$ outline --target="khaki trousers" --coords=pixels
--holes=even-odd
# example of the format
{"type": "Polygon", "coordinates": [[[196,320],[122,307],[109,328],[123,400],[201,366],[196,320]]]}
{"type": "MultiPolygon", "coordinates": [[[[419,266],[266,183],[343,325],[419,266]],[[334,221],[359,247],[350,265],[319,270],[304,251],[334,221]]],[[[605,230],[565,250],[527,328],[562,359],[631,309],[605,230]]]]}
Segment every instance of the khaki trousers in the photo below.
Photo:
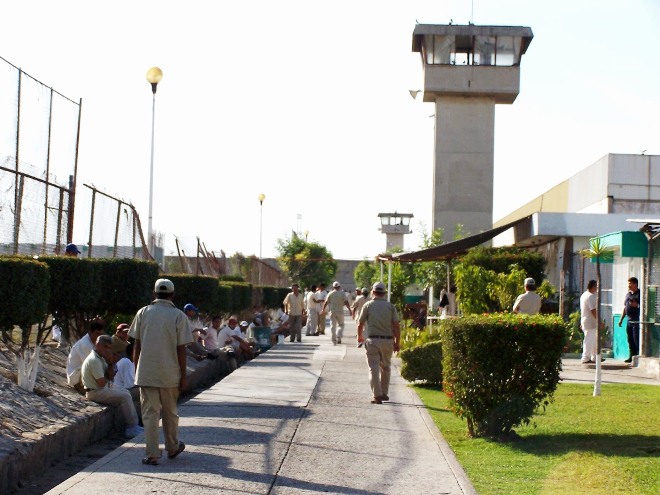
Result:
{"type": "Polygon", "coordinates": [[[388,396],[391,372],[391,359],[393,352],[393,339],[367,339],[365,343],[367,361],[370,372],[370,385],[374,397],[388,396]]]}
{"type": "Polygon", "coordinates": [[[100,389],[90,390],[85,393],[88,399],[100,404],[116,406],[120,408],[127,427],[134,427],[138,422],[138,418],[130,392],[128,390],[120,388],[111,388],[105,387],[100,389]]]}
{"type": "Polygon", "coordinates": [[[314,335],[317,330],[318,324],[318,319],[319,317],[317,309],[313,308],[314,309],[308,309],[307,321],[306,326],[306,335],[309,336],[314,335]]]}
{"type": "Polygon", "coordinates": [[[178,448],[178,427],[179,417],[177,413],[177,402],[179,395],[179,391],[178,387],[165,388],[149,387],[140,387],[141,397],[142,420],[144,425],[146,445],[146,455],[149,457],[160,457],[161,453],[158,436],[159,418],[162,413],[162,420],[165,443],[165,448],[167,452],[175,452],[178,448]]]}
{"type": "Polygon", "coordinates": [[[331,339],[333,343],[337,343],[337,339],[341,339],[343,336],[344,324],[345,326],[343,308],[340,313],[331,312],[330,318],[331,324],[331,339]],[[337,328],[340,330],[337,333],[337,328]]]}

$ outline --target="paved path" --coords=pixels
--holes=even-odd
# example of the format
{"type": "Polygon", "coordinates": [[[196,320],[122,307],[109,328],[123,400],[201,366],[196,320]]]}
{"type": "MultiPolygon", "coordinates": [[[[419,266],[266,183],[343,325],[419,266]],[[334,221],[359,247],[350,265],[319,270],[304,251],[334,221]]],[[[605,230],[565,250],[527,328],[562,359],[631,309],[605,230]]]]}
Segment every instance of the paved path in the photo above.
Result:
{"type": "Polygon", "coordinates": [[[356,327],[348,316],[344,343],[333,347],[328,336],[304,337],[303,343],[287,343],[277,346],[180,407],[180,438],[187,443],[186,451],[174,460],[163,457],[159,466],[144,466],[139,461],[144,455],[144,437],[137,437],[49,492],[53,494],[151,494],[168,493],[266,494],[281,495],[324,493],[367,495],[404,494],[453,494],[476,493],[417,396],[399,375],[397,359],[389,395],[392,402],[381,405],[370,404],[370,392],[364,350],[355,348],[356,327]]]}
{"type": "MultiPolygon", "coordinates": [[[[638,368],[632,367],[621,360],[607,359],[602,365],[601,377],[602,383],[626,383],[635,384],[660,385],[660,380],[638,368]]],[[[575,359],[562,359],[562,365],[563,369],[560,375],[562,379],[565,383],[586,383],[593,384],[595,379],[595,364],[583,365],[578,357],[575,359]]]]}

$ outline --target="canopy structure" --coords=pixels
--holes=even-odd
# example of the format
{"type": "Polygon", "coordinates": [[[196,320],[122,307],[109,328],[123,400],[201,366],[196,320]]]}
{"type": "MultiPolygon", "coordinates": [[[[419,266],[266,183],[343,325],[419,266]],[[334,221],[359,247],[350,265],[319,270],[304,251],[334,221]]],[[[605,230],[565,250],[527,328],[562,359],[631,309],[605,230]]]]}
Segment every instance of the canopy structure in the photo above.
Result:
{"type": "Polygon", "coordinates": [[[512,227],[530,218],[531,217],[524,217],[496,228],[492,229],[454,241],[449,242],[438,246],[417,251],[405,253],[384,254],[378,255],[378,260],[387,261],[394,261],[412,263],[430,261],[442,261],[452,259],[465,253],[471,248],[480,245],[512,227]]]}

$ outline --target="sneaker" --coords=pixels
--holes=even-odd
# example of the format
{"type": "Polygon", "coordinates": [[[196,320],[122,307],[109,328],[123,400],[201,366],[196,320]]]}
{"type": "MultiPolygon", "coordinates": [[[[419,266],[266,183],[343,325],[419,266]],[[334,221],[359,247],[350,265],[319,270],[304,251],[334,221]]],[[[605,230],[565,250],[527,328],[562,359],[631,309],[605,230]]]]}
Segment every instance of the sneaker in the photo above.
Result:
{"type": "Polygon", "coordinates": [[[128,438],[132,438],[144,432],[144,428],[140,427],[139,425],[135,425],[135,426],[127,428],[125,431],[125,436],[128,438]]]}

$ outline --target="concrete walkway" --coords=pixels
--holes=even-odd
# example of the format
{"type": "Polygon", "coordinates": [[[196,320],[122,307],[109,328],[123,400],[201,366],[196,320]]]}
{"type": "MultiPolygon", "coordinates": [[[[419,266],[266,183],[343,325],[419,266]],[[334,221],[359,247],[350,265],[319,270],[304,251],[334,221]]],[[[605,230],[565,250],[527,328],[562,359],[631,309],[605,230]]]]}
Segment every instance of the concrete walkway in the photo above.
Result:
{"type": "Polygon", "coordinates": [[[395,363],[389,395],[391,402],[380,405],[372,405],[364,349],[355,348],[356,325],[346,316],[347,325],[342,345],[332,346],[329,336],[303,337],[303,343],[286,343],[275,347],[180,407],[180,437],[187,445],[185,452],[171,461],[164,455],[159,466],[144,466],[140,461],[144,454],[144,437],[137,437],[49,492],[53,494],[141,494],[168,493],[268,494],[279,495],[326,493],[367,495],[404,494],[472,494],[476,493],[419,399],[398,373],[398,358],[395,363]]]}

